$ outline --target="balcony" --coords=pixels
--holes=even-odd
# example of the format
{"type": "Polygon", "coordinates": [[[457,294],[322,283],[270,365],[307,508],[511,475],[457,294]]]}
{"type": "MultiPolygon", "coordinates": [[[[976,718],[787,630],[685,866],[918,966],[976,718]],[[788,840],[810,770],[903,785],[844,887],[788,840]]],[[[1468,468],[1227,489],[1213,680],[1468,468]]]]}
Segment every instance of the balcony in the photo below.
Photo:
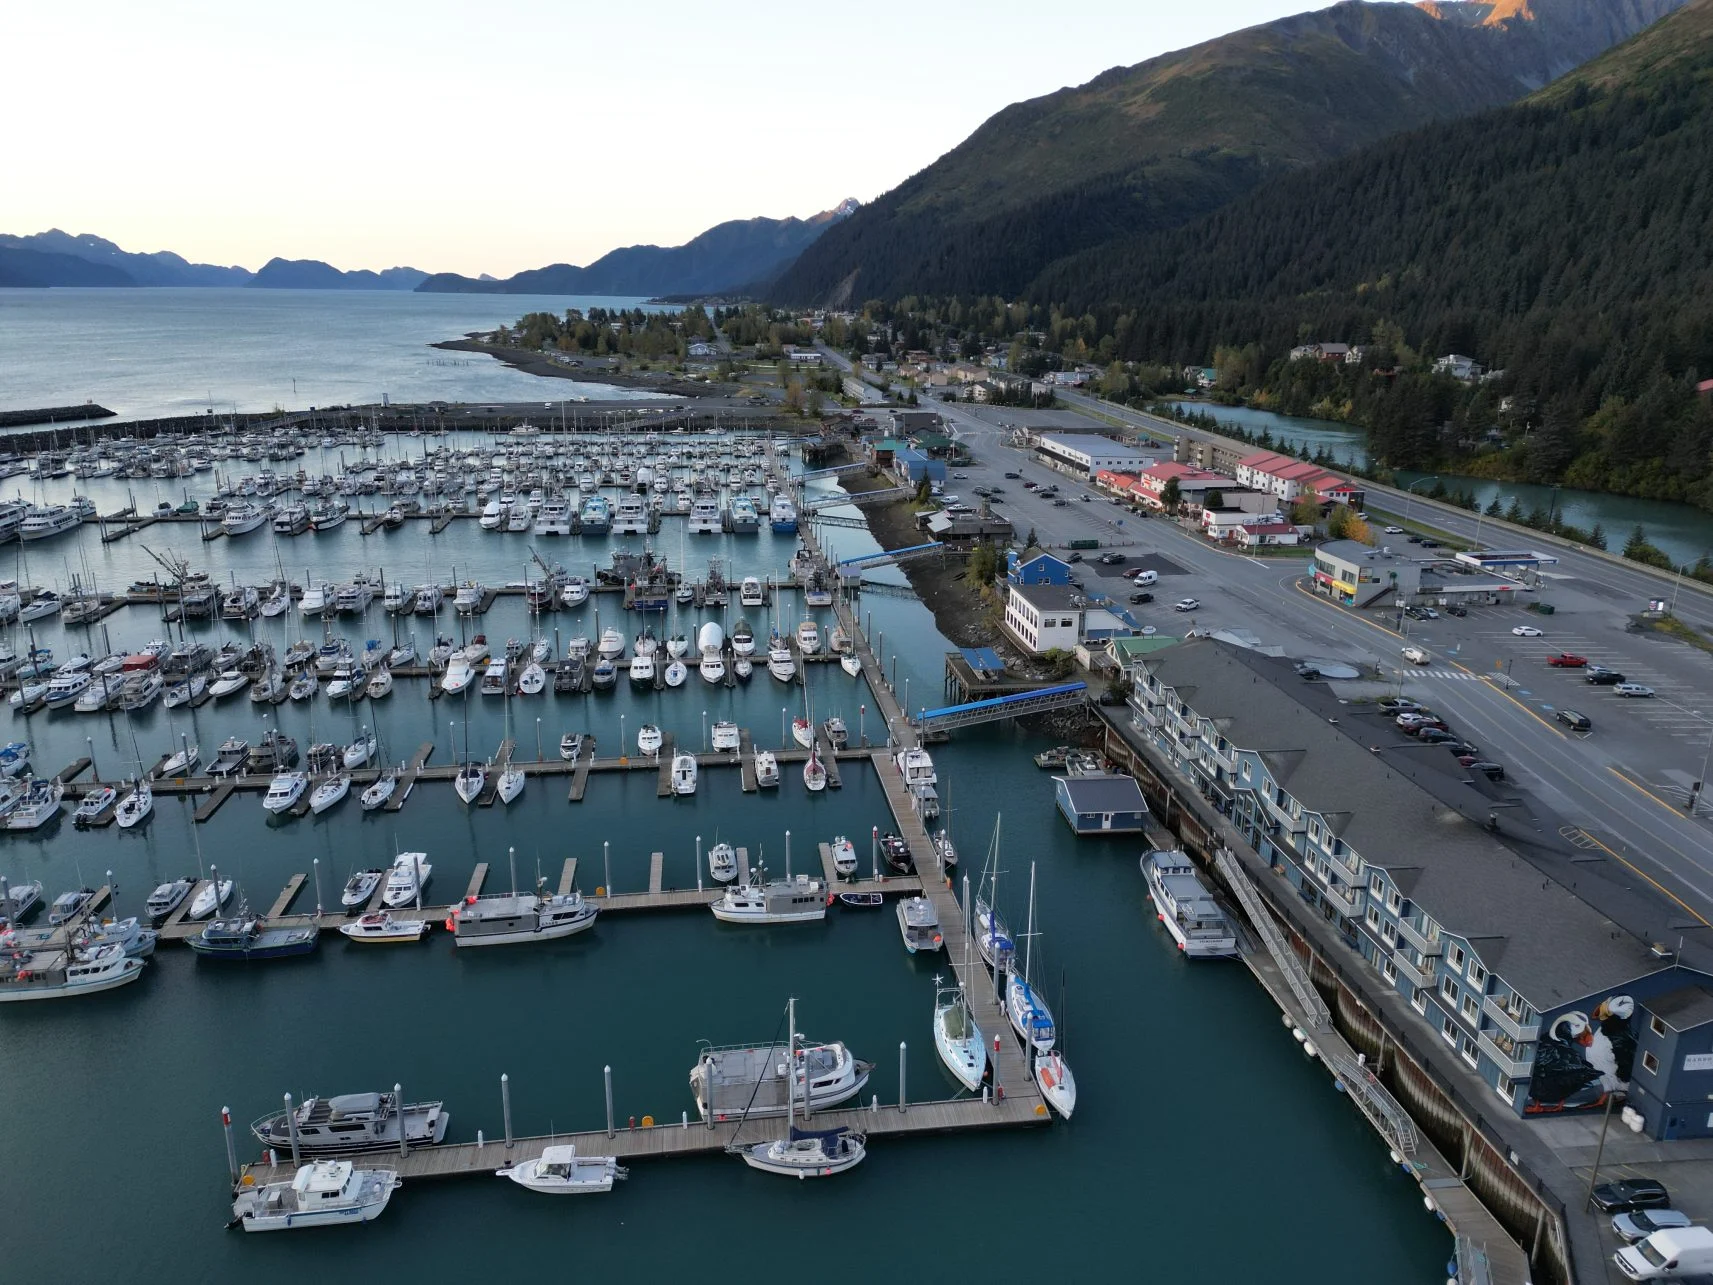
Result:
{"type": "Polygon", "coordinates": [[[1418,964],[1412,961],[1406,953],[1400,950],[1393,953],[1393,960],[1402,975],[1421,987],[1430,989],[1435,986],[1436,976],[1435,968],[1431,959],[1418,964]]]}
{"type": "Polygon", "coordinates": [[[1364,901],[1364,889],[1330,883],[1323,888],[1322,893],[1328,904],[1349,918],[1358,918],[1362,912],[1364,901]]]}
{"type": "Polygon", "coordinates": [[[1284,830],[1294,831],[1306,831],[1306,820],[1302,818],[1293,818],[1287,805],[1279,803],[1267,791],[1259,791],[1260,796],[1264,801],[1267,811],[1284,830]]]}
{"type": "Polygon", "coordinates": [[[1398,925],[1400,937],[1411,946],[1423,954],[1430,956],[1437,956],[1443,953],[1443,944],[1439,939],[1426,936],[1423,931],[1407,918],[1399,918],[1398,925]]]}
{"type": "Polygon", "coordinates": [[[1522,1022],[1511,1013],[1495,996],[1483,996],[1482,1012],[1484,1016],[1490,1019],[1511,1038],[1521,1043],[1532,1042],[1539,1038],[1540,1028],[1538,1021],[1522,1022]]]}
{"type": "Polygon", "coordinates": [[[1525,1078],[1532,1075],[1534,1060],[1534,1049],[1532,1045],[1518,1047],[1526,1050],[1527,1058],[1520,1060],[1512,1053],[1508,1053],[1494,1042],[1490,1034],[1484,1031],[1478,1034],[1478,1049],[1497,1065],[1502,1072],[1513,1079],[1525,1078]]]}

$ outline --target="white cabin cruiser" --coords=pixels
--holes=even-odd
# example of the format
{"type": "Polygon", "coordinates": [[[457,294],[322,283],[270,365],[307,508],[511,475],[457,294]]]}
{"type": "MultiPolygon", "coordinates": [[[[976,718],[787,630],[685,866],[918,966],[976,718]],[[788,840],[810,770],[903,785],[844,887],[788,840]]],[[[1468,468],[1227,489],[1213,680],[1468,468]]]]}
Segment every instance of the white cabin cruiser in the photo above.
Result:
{"type": "Polygon", "coordinates": [[[358,1170],[348,1161],[316,1161],[300,1167],[290,1181],[241,1187],[233,1202],[233,1225],[240,1225],[248,1232],[296,1229],[371,1221],[382,1213],[401,1182],[395,1170],[358,1170]]]}
{"type": "Polygon", "coordinates": [[[627,1178],[629,1172],[612,1157],[577,1156],[575,1145],[563,1144],[545,1147],[539,1158],[522,1161],[512,1166],[496,1170],[496,1174],[530,1190],[547,1194],[566,1195],[610,1192],[615,1181],[627,1178]]]}

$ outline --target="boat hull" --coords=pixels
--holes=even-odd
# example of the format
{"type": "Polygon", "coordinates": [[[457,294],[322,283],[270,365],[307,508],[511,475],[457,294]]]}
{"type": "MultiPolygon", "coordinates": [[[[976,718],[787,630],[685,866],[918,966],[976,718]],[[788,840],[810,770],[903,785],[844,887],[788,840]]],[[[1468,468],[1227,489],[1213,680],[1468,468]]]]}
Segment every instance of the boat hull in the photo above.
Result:
{"type": "Polygon", "coordinates": [[[64,984],[32,988],[25,984],[0,987],[0,1003],[66,998],[112,990],[136,981],[144,968],[140,959],[128,959],[125,967],[111,976],[95,981],[73,985],[64,984]]]}

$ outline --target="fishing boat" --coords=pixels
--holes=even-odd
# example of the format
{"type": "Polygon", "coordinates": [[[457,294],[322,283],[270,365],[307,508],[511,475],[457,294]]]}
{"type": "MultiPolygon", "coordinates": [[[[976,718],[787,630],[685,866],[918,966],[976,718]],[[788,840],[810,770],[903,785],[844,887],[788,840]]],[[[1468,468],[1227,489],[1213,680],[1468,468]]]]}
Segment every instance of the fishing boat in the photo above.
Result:
{"type": "Polygon", "coordinates": [[[249,744],[244,738],[234,736],[226,738],[218,748],[216,758],[208,770],[211,776],[222,778],[240,774],[249,760],[249,744]]]}
{"type": "Polygon", "coordinates": [[[765,882],[765,870],[758,866],[747,883],[726,887],[721,898],[711,904],[712,914],[723,922],[738,924],[767,924],[805,922],[824,919],[829,898],[825,884],[802,873],[790,880],[765,882]]]}
{"type": "Polygon", "coordinates": [[[848,876],[854,873],[857,868],[858,859],[854,845],[847,837],[840,835],[835,837],[831,845],[833,861],[836,872],[842,876],[848,876]]]}
{"type": "Polygon", "coordinates": [[[93,788],[83,796],[73,814],[74,826],[84,829],[116,802],[117,792],[113,786],[102,785],[93,788]]]}
{"type": "Polygon", "coordinates": [[[78,928],[73,939],[73,948],[84,952],[116,943],[129,958],[144,959],[152,955],[159,939],[159,933],[151,928],[145,928],[137,918],[133,916],[120,920],[107,920],[99,922],[86,922],[78,928]]]}
{"type": "Polygon", "coordinates": [[[657,724],[645,723],[638,728],[637,739],[638,754],[648,757],[658,756],[663,744],[663,734],[657,724]]]}
{"type": "Polygon", "coordinates": [[[419,901],[422,890],[430,879],[433,867],[427,860],[427,854],[422,852],[410,852],[397,855],[388,873],[382,900],[384,908],[399,909],[419,901]]]}
{"type": "Polygon", "coordinates": [[[1056,1032],[1052,1014],[1045,1001],[1031,981],[1032,942],[1036,934],[1034,921],[1036,865],[1032,862],[1028,919],[1024,936],[1023,968],[1008,971],[1005,993],[1005,1006],[1008,1018],[1020,1037],[1037,1053],[1047,1053],[1053,1048],[1056,1032]]]}
{"type": "Polygon", "coordinates": [[[194,881],[188,878],[181,878],[158,885],[145,901],[145,913],[155,921],[163,920],[172,914],[191,892],[195,886],[194,881]]]}
{"type": "Polygon", "coordinates": [[[697,760],[693,755],[680,751],[673,756],[670,783],[673,796],[685,796],[694,794],[697,788],[698,774],[697,760]]]}
{"type": "Polygon", "coordinates": [[[933,1023],[936,1047],[942,1062],[963,1087],[971,1092],[979,1091],[986,1071],[988,1054],[986,1042],[970,1011],[962,985],[942,986],[940,977],[935,978],[936,993],[933,1023]]]}
{"type": "Polygon", "coordinates": [[[371,868],[354,872],[347,881],[341,895],[341,904],[348,911],[366,906],[388,871],[371,868]]]}
{"type": "Polygon", "coordinates": [[[442,1143],[450,1121],[441,1101],[405,1104],[401,1112],[396,1098],[391,1092],[370,1092],[325,1097],[309,1097],[293,1109],[291,1120],[283,1110],[252,1121],[250,1130],[263,1146],[277,1150],[290,1150],[294,1129],[300,1154],[312,1155],[398,1150],[401,1127],[411,1149],[442,1143]]]}
{"type": "Polygon", "coordinates": [[[716,844],[708,851],[707,860],[711,878],[720,883],[730,883],[738,874],[738,866],[735,850],[730,843],[722,842],[716,844]]]}
{"type": "Polygon", "coordinates": [[[205,882],[195,895],[185,918],[192,920],[201,920],[209,917],[229,902],[233,894],[235,884],[230,880],[213,879],[205,882]]]}
{"type": "Polygon", "coordinates": [[[232,1225],[242,1226],[246,1232],[277,1231],[372,1221],[383,1212],[401,1181],[394,1169],[359,1170],[348,1161],[327,1160],[301,1166],[290,1181],[241,1186],[234,1199],[232,1225]]]}
{"type": "Polygon", "coordinates": [[[1234,955],[1237,949],[1235,934],[1222,908],[1200,880],[1193,863],[1182,851],[1151,851],[1140,858],[1140,865],[1159,919],[1165,926],[1186,958],[1219,958],[1234,955]]]}
{"type": "Polygon", "coordinates": [[[759,788],[778,787],[781,775],[776,756],[769,750],[756,751],[755,758],[756,783],[759,788]]]}
{"type": "Polygon", "coordinates": [[[303,771],[287,770],[275,774],[263,801],[264,808],[271,813],[279,814],[294,806],[301,798],[307,788],[308,778],[303,771]]]}
{"type": "Polygon", "coordinates": [[[507,661],[502,658],[496,657],[490,659],[480,680],[479,691],[482,696],[506,696],[507,661]]]}
{"type": "Polygon", "coordinates": [[[920,895],[900,899],[895,908],[903,941],[907,952],[913,955],[922,951],[940,951],[944,946],[937,912],[931,899],[920,895]]]}
{"type": "Polygon", "coordinates": [[[627,1178],[629,1172],[612,1157],[578,1156],[574,1145],[562,1144],[546,1146],[539,1157],[496,1170],[496,1174],[530,1190],[547,1194],[566,1195],[610,1192],[615,1181],[627,1178]]]}
{"type": "Polygon", "coordinates": [[[593,927],[599,909],[576,891],[546,895],[544,882],[539,880],[536,893],[470,897],[453,907],[445,925],[458,948],[518,944],[563,938],[593,927]]]}
{"type": "Polygon", "coordinates": [[[65,785],[56,778],[51,780],[37,777],[30,780],[21,795],[5,815],[6,828],[18,831],[31,831],[41,828],[58,815],[65,790],[65,785]]]}
{"type": "Polygon", "coordinates": [[[142,960],[128,956],[120,944],[110,943],[85,950],[54,949],[40,950],[16,949],[0,954],[0,1003],[66,998],[112,990],[135,981],[144,967],[142,960]]]}
{"type": "Polygon", "coordinates": [[[56,927],[64,925],[76,918],[89,906],[95,895],[95,890],[91,888],[83,888],[63,893],[56,897],[50,907],[48,924],[56,927]]]}
{"type": "Polygon", "coordinates": [[[835,715],[825,720],[821,728],[834,750],[841,750],[846,748],[848,744],[848,728],[841,716],[835,715]]]}
{"type": "Polygon", "coordinates": [[[293,927],[270,927],[262,917],[250,915],[242,909],[236,917],[211,922],[200,935],[186,939],[186,943],[200,958],[228,962],[251,962],[305,955],[313,951],[318,943],[319,927],[317,923],[293,927]]]}
{"type": "Polygon", "coordinates": [[[430,920],[397,918],[386,909],[363,915],[362,917],[339,926],[340,933],[350,941],[385,944],[421,941],[431,928],[430,920]]]}
{"type": "Polygon", "coordinates": [[[144,820],[152,813],[153,807],[152,789],[146,780],[140,779],[135,782],[133,789],[118,804],[115,814],[115,821],[121,829],[133,828],[144,820]]]}
{"type": "Polygon", "coordinates": [[[656,662],[652,652],[645,653],[637,652],[630,661],[628,668],[629,677],[633,686],[641,688],[652,687],[656,676],[656,662]]]}
{"type": "Polygon", "coordinates": [[[21,924],[39,907],[43,886],[38,879],[18,884],[0,885],[0,920],[11,926],[21,924]]]}
{"type": "Polygon", "coordinates": [[[901,875],[913,874],[915,870],[914,858],[908,843],[902,836],[890,832],[879,838],[879,850],[890,873],[901,875]]]}

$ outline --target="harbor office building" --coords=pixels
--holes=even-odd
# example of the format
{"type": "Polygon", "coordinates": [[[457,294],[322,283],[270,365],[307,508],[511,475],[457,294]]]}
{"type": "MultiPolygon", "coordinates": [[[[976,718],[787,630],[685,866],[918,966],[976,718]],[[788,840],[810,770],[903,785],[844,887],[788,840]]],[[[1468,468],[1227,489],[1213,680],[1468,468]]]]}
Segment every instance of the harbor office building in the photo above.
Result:
{"type": "Polygon", "coordinates": [[[1411,747],[1377,715],[1367,717],[1304,684],[1287,662],[1201,638],[1134,661],[1130,731],[1230,821],[1310,914],[1328,924],[1379,985],[1403,998],[1424,1033],[1511,1111],[1525,1119],[1602,1110],[1615,1095],[1623,1095],[1655,1139],[1713,1136],[1713,976],[1672,961],[1670,951],[1638,938],[1504,844],[1484,823],[1488,805],[1449,758],[1411,747]]]}
{"type": "Polygon", "coordinates": [[[1061,471],[1071,473],[1086,481],[1092,481],[1100,471],[1136,474],[1158,462],[1158,456],[1142,452],[1097,434],[1065,433],[1041,433],[1037,440],[1037,452],[1042,463],[1061,471]]]}

